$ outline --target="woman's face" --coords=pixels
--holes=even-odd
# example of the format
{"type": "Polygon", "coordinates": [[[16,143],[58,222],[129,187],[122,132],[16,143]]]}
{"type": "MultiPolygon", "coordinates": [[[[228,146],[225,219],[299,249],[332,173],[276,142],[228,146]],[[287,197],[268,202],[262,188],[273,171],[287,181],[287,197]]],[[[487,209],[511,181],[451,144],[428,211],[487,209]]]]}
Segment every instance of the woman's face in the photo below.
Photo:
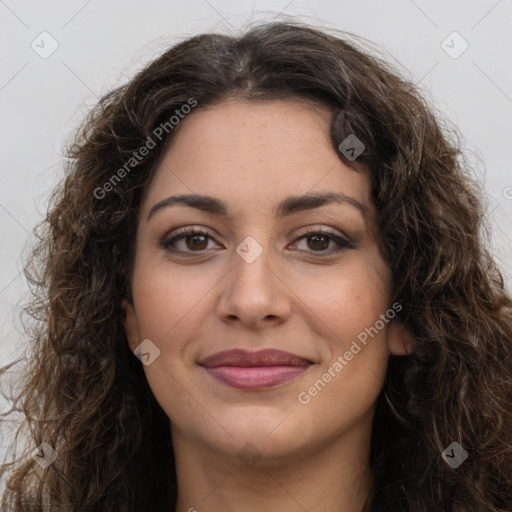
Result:
{"type": "Polygon", "coordinates": [[[197,108],[184,120],[171,145],[167,149],[141,205],[132,286],[133,305],[124,301],[126,334],[132,351],[142,351],[146,378],[157,400],[170,419],[174,446],[189,443],[211,453],[240,456],[250,448],[260,456],[295,458],[344,439],[369,440],[374,404],[383,384],[389,353],[406,354],[406,332],[392,319],[401,306],[390,304],[391,275],[376,246],[376,212],[371,200],[369,175],[364,171],[357,172],[343,164],[329,141],[330,114],[325,107],[291,99],[257,103],[235,100],[204,109],[197,108]],[[192,228],[201,234],[188,235],[182,231],[192,228]]]}

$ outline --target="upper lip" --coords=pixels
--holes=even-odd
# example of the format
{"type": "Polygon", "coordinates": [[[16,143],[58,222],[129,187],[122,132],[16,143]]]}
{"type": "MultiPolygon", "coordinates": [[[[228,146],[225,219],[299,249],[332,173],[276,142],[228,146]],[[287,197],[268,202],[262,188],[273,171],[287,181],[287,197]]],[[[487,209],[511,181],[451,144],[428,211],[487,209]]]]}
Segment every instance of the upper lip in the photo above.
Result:
{"type": "Polygon", "coordinates": [[[292,353],[274,349],[266,349],[255,352],[239,349],[232,349],[213,354],[201,360],[199,364],[206,367],[230,366],[245,367],[280,366],[304,366],[312,363],[310,360],[292,353]]]}

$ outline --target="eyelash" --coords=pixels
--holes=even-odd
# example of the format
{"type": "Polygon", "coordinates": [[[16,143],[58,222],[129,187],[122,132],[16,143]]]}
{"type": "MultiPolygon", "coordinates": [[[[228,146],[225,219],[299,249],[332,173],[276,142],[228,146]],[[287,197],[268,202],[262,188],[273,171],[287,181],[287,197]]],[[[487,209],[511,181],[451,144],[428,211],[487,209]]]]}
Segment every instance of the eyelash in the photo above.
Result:
{"type": "MultiPolygon", "coordinates": [[[[175,242],[196,235],[201,235],[209,238],[215,240],[210,234],[209,232],[195,228],[183,228],[170,238],[166,235],[158,242],[161,247],[169,252],[180,255],[190,255],[199,254],[208,249],[204,249],[197,251],[183,251],[170,248],[175,242]]],[[[320,253],[317,255],[323,257],[338,253],[345,249],[351,249],[355,246],[347,240],[331,232],[316,228],[312,228],[295,240],[296,241],[309,238],[314,235],[319,235],[326,236],[336,243],[338,247],[334,249],[329,249],[318,251],[311,250],[306,252],[320,253]]]]}

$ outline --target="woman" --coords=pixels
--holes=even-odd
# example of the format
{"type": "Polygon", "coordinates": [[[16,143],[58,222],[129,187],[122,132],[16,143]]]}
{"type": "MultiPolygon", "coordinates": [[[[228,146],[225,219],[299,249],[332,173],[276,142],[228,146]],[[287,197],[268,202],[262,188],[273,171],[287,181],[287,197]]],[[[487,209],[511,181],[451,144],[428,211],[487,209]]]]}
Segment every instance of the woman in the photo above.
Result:
{"type": "Polygon", "coordinates": [[[27,273],[38,295],[29,312],[39,320],[20,405],[31,422],[31,455],[3,468],[12,472],[1,510],[60,510],[129,511],[416,511],[512,511],[512,304],[499,271],[481,239],[482,211],[478,187],[471,179],[460,152],[411,83],[386,64],[340,34],[330,34],[302,24],[278,22],[255,27],[239,37],[211,34],[196,36],[169,49],[126,84],[102,98],[75,139],[66,178],[57,189],[27,273]]]}

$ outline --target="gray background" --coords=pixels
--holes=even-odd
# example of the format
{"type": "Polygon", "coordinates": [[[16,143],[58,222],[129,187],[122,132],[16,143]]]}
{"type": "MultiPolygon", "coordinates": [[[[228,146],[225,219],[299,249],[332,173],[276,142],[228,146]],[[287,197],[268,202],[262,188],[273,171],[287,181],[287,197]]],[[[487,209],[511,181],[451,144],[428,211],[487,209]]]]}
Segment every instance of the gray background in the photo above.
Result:
{"type": "Polygon", "coordinates": [[[488,202],[494,252],[503,269],[509,288],[512,279],[511,229],[512,223],[512,177],[509,154],[512,138],[512,0],[393,0],[385,2],[376,0],[281,0],[253,1],[229,0],[149,1],[79,0],[34,2],[8,0],[0,2],[0,156],[1,160],[0,213],[1,244],[0,253],[0,365],[10,361],[26,345],[19,320],[20,306],[27,297],[27,287],[21,274],[23,248],[29,243],[31,230],[44,214],[50,189],[62,175],[61,145],[101,94],[130,78],[132,74],[174,42],[204,31],[221,31],[229,33],[250,22],[279,16],[280,12],[311,23],[346,30],[369,39],[394,55],[398,66],[406,70],[439,111],[459,127],[463,135],[467,156],[474,165],[488,202]],[[54,53],[44,59],[30,45],[37,47],[40,53],[51,49],[52,41],[41,32],[48,32],[59,46],[54,53]],[[444,40],[456,57],[467,40],[468,49],[455,59],[442,48],[444,40]],[[446,38],[455,30],[464,39],[446,38]]]}

